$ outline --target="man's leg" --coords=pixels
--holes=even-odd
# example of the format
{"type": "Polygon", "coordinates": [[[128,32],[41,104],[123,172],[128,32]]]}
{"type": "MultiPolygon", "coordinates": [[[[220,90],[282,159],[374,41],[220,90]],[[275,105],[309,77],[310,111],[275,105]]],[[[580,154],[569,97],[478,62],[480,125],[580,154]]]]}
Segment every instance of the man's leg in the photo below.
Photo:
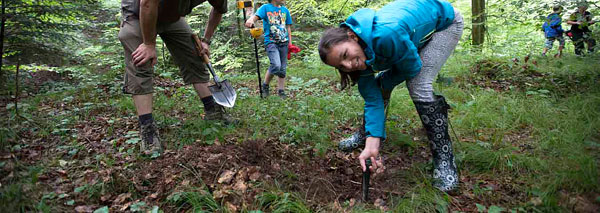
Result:
{"type": "Polygon", "coordinates": [[[595,45],[596,45],[596,40],[591,37],[591,33],[586,33],[584,36],[585,40],[587,44],[587,50],[589,54],[593,53],[595,45]]]}
{"type": "Polygon", "coordinates": [[[140,95],[135,95],[131,96],[133,97],[134,104],[136,108],[137,114],[139,116],[147,114],[152,114],[153,108],[153,95],[151,92],[150,94],[140,95]]]}
{"type": "Polygon", "coordinates": [[[577,56],[581,56],[583,54],[584,46],[584,42],[583,33],[581,32],[572,31],[572,33],[573,37],[572,37],[574,48],[575,53],[577,56]]]}
{"type": "Polygon", "coordinates": [[[195,48],[195,41],[192,37],[192,30],[183,17],[181,19],[173,23],[159,25],[159,34],[172,55],[181,72],[183,79],[186,84],[192,84],[197,94],[203,103],[205,112],[204,120],[216,120],[225,122],[227,124],[235,122],[235,121],[227,116],[222,106],[216,104],[211,92],[208,88],[210,76],[200,56],[199,57],[195,48]]]}
{"type": "Polygon", "coordinates": [[[118,37],[121,43],[124,48],[126,68],[124,78],[125,81],[123,91],[128,94],[131,94],[135,105],[139,121],[140,135],[142,139],[140,150],[148,154],[152,152],[162,152],[163,147],[160,142],[157,128],[154,123],[152,112],[153,91],[152,86],[153,69],[149,62],[139,67],[134,65],[131,54],[142,42],[141,33],[138,19],[127,18],[123,21],[118,37]]]}

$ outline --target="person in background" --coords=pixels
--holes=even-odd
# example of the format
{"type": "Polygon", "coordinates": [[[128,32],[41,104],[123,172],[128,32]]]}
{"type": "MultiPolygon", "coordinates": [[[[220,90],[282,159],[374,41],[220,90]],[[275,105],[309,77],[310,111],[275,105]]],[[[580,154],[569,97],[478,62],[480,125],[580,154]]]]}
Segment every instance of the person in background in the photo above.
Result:
{"type": "Polygon", "coordinates": [[[363,170],[370,169],[375,172],[382,172],[384,167],[379,154],[380,144],[386,139],[385,126],[385,116],[392,90],[398,85],[405,81],[410,95],[427,133],[433,158],[433,186],[443,191],[448,192],[457,189],[459,184],[458,172],[455,164],[451,139],[448,133],[448,105],[444,97],[433,93],[433,82],[441,68],[453,51],[461,37],[464,25],[462,15],[445,0],[397,0],[376,11],[371,9],[361,9],[352,14],[340,27],[327,30],[323,33],[318,47],[321,60],[326,64],[336,68],[341,76],[341,88],[345,88],[350,84],[358,84],[358,89],[365,102],[363,125],[355,136],[341,142],[339,146],[342,150],[349,151],[361,145],[365,146],[358,159],[363,170]],[[370,168],[365,167],[367,158],[373,163],[370,168]]]}
{"type": "Polygon", "coordinates": [[[546,56],[548,50],[552,49],[554,41],[558,40],[559,44],[558,53],[553,56],[559,59],[562,55],[562,52],[564,48],[565,42],[563,35],[564,31],[561,26],[562,20],[560,15],[562,11],[562,7],[559,5],[555,5],[551,14],[546,17],[546,21],[542,27],[544,31],[546,39],[543,51],[542,56],[546,56]]]}
{"type": "Polygon", "coordinates": [[[292,46],[291,26],[293,23],[289,10],[284,6],[284,0],[269,0],[269,3],[261,6],[257,11],[255,15],[251,17],[245,22],[245,26],[249,28],[254,27],[254,23],[259,19],[263,20],[264,42],[266,52],[270,61],[270,66],[265,76],[264,82],[261,84],[263,94],[260,96],[265,97],[269,96],[269,84],[273,77],[273,76],[277,76],[277,82],[278,94],[280,97],[285,99],[287,96],[284,89],[284,85],[286,76],[288,46],[292,46]]]}
{"type": "Polygon", "coordinates": [[[593,52],[596,41],[592,38],[591,31],[588,27],[596,22],[592,20],[591,12],[587,11],[588,5],[585,1],[578,4],[577,11],[570,15],[567,24],[571,25],[570,32],[573,36],[571,38],[575,47],[575,54],[578,56],[582,56],[585,48],[584,43],[587,44],[588,54],[593,52]]]}

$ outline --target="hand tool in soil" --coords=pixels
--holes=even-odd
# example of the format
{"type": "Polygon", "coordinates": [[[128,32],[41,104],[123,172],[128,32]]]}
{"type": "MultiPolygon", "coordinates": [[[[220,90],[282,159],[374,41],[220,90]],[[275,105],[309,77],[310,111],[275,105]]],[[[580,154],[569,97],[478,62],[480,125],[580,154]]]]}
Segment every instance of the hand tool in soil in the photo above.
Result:
{"type": "Polygon", "coordinates": [[[362,198],[364,202],[368,201],[369,194],[370,180],[370,171],[371,161],[372,160],[368,159],[366,161],[366,169],[367,170],[363,171],[362,180],[362,198]]]}
{"type": "MultiPolygon", "coordinates": [[[[207,66],[213,78],[215,84],[208,87],[212,94],[214,98],[216,103],[225,107],[233,107],[235,103],[237,96],[235,90],[227,79],[221,81],[214,71],[207,55],[201,55],[202,59],[207,66]]],[[[201,42],[197,35],[193,34],[192,36],[195,43],[198,54],[201,49],[201,42]]]]}

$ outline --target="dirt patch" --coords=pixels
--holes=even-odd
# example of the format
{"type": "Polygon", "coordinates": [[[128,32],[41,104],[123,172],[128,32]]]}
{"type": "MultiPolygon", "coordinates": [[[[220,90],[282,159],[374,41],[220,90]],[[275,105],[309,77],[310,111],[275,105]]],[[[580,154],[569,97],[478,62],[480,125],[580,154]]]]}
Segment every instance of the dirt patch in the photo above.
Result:
{"type": "MultiPolygon", "coordinates": [[[[261,193],[264,187],[255,187],[259,184],[275,184],[287,191],[294,191],[312,207],[322,207],[337,201],[344,201],[352,199],[360,200],[360,192],[362,174],[358,165],[356,155],[337,152],[331,152],[322,157],[315,157],[312,150],[304,150],[292,145],[282,145],[274,141],[247,141],[239,145],[216,145],[204,147],[192,146],[187,146],[177,153],[169,153],[160,159],[142,164],[135,174],[134,180],[136,187],[145,197],[146,202],[151,203],[166,199],[169,195],[185,188],[195,187],[202,188],[204,183],[214,196],[236,206],[247,206],[255,204],[255,196],[261,193]]],[[[387,157],[388,172],[373,178],[369,204],[379,198],[387,199],[389,194],[402,195],[397,190],[402,188],[403,182],[394,176],[401,170],[405,170],[411,167],[412,160],[400,153],[387,157]]],[[[167,209],[175,207],[167,204],[161,207],[167,209]]],[[[413,162],[424,161],[419,159],[413,162]]]]}

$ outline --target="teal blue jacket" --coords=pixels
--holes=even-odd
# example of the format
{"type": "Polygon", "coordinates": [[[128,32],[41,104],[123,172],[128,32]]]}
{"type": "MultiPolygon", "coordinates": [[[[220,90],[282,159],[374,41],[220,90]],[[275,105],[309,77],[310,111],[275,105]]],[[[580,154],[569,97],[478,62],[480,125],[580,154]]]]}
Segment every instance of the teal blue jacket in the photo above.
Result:
{"type": "Polygon", "coordinates": [[[365,101],[365,125],[367,137],[378,137],[383,139],[386,137],[384,124],[385,122],[383,102],[381,91],[385,90],[389,91],[402,82],[415,76],[421,70],[422,64],[417,50],[424,46],[434,32],[442,30],[451,25],[454,19],[454,9],[449,2],[439,0],[398,0],[386,5],[377,11],[370,9],[362,9],[355,12],[341,25],[346,26],[355,32],[362,41],[366,58],[367,70],[360,71],[361,75],[358,81],[359,92],[365,101]],[[376,71],[382,71],[389,70],[376,75],[376,71]]]}

